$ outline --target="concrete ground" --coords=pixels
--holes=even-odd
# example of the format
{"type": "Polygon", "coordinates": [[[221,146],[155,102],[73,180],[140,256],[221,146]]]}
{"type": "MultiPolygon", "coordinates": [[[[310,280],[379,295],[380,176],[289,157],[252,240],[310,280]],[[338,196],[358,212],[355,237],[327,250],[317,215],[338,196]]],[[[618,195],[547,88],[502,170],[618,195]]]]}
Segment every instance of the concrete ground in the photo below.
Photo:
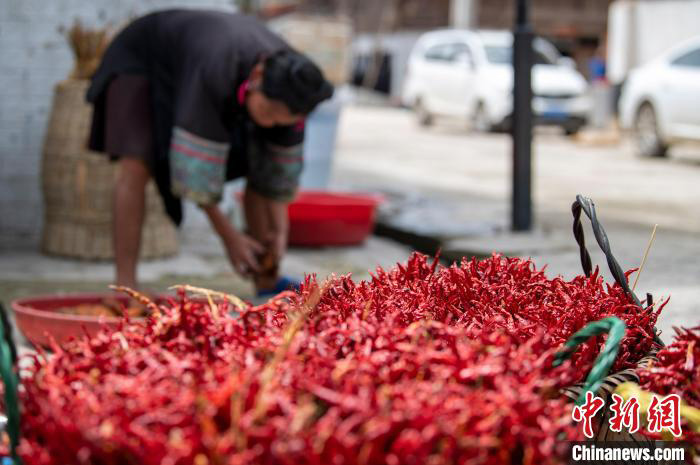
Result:
{"type": "MultiPolygon", "coordinates": [[[[150,292],[167,292],[168,287],[177,284],[189,284],[232,293],[246,300],[255,301],[252,286],[233,272],[220,247],[210,231],[202,228],[184,230],[181,235],[181,251],[176,257],[142,262],[139,268],[139,275],[143,288],[150,292]]],[[[73,292],[98,292],[107,291],[113,275],[113,266],[106,262],[85,262],[45,256],[33,251],[4,252],[0,265],[0,292],[2,302],[7,304],[15,298],[38,294],[73,292]]],[[[333,273],[340,274],[350,273],[358,279],[365,279],[376,266],[390,267],[406,258],[410,252],[409,248],[384,238],[370,237],[363,245],[348,247],[332,247],[317,249],[291,248],[282,265],[285,274],[301,279],[306,274],[316,274],[320,279],[333,273]]]]}
{"type": "MultiPolygon", "coordinates": [[[[333,187],[385,193],[387,201],[380,210],[380,232],[430,251],[440,248],[452,258],[501,252],[511,255],[531,256],[539,266],[547,265],[549,274],[570,277],[581,272],[577,247],[571,234],[571,203],[578,192],[595,199],[601,221],[607,230],[615,254],[625,270],[638,266],[654,223],[660,228],[637,288],[639,296],[649,291],[657,298],[670,295],[672,299],[660,321],[663,339],[670,340],[671,326],[700,324],[700,240],[700,216],[696,208],[700,195],[700,155],[686,148],[675,152],[670,160],[638,160],[629,144],[599,145],[584,137],[579,143],[550,130],[539,131],[535,142],[534,187],[536,218],[535,233],[515,235],[508,233],[510,157],[510,141],[506,135],[471,134],[460,124],[446,122],[429,129],[418,128],[409,111],[379,106],[351,106],[344,109],[334,166],[333,187]]],[[[144,288],[159,292],[174,284],[186,283],[234,293],[245,299],[253,299],[251,286],[232,273],[218,242],[201,217],[190,216],[181,232],[181,252],[177,257],[143,263],[139,272],[144,288]]],[[[105,290],[113,275],[110,263],[89,263],[46,257],[35,251],[3,251],[0,261],[0,300],[6,304],[14,298],[43,293],[105,290]]],[[[318,249],[291,249],[282,266],[284,274],[300,277],[309,272],[323,277],[333,273],[352,273],[360,280],[378,265],[388,267],[407,258],[412,248],[385,237],[373,236],[362,246],[318,249]]],[[[588,244],[596,263],[606,269],[591,232],[587,230],[588,244]]]]}

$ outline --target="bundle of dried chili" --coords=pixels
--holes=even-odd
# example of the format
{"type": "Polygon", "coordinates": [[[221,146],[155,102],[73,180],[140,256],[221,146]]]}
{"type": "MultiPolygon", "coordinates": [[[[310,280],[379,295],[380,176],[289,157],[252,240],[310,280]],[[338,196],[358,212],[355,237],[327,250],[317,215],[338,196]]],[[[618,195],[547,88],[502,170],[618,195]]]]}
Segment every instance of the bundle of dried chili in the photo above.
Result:
{"type": "MultiPolygon", "coordinates": [[[[347,276],[333,282],[316,309],[316,313],[324,315],[324,324],[334,326],[349,314],[361,312],[376,315],[379,319],[388,314],[406,325],[421,319],[431,319],[451,325],[488,329],[500,328],[524,340],[539,331],[545,331],[549,347],[559,347],[575,332],[590,322],[616,315],[626,323],[628,330],[613,370],[617,371],[632,367],[655,347],[654,326],[664,303],[657,307],[640,308],[631,302],[619,285],[606,285],[597,271],[590,277],[579,276],[570,281],[557,277],[550,279],[529,260],[492,255],[489,259],[464,261],[450,267],[438,268],[436,262],[430,263],[425,255],[414,254],[405,265],[400,265],[388,272],[378,269],[370,282],[355,283],[347,276]]],[[[580,368],[582,378],[605,341],[599,338],[585,343],[574,358],[574,363],[580,368]]]]}
{"type": "MultiPolygon", "coordinates": [[[[700,408],[700,326],[693,328],[675,328],[676,333],[673,343],[659,351],[657,355],[657,361],[638,371],[641,387],[645,390],[663,396],[674,394],[678,395],[684,403],[692,407],[700,408]]],[[[682,425],[683,439],[693,445],[698,460],[700,460],[700,434],[692,428],[684,420],[682,425]]],[[[653,438],[660,436],[652,434],[653,438]]]]}
{"type": "Polygon", "coordinates": [[[676,333],[673,343],[659,351],[657,355],[657,361],[639,371],[640,385],[645,389],[662,395],[677,394],[688,404],[694,407],[700,408],[700,326],[693,328],[675,328],[676,333]]]}
{"type": "MultiPolygon", "coordinates": [[[[570,406],[558,396],[558,388],[571,382],[575,374],[572,367],[551,368],[552,351],[543,346],[541,335],[523,344],[505,333],[470,330],[432,321],[418,321],[407,327],[386,322],[375,326],[353,315],[336,331],[311,332],[303,325],[279,359],[280,344],[261,345],[245,349],[221,346],[221,358],[186,350],[187,343],[172,345],[153,339],[136,337],[137,331],[125,331],[70,347],[46,360],[37,359],[31,378],[24,381],[24,439],[19,449],[26,464],[218,463],[305,464],[463,463],[477,459],[482,463],[559,463],[564,455],[565,440],[578,439],[578,430],[570,422],[570,406]]],[[[187,310],[190,317],[206,316],[206,308],[193,306],[187,310]]],[[[232,320],[219,329],[232,334],[240,323],[232,320]]],[[[276,334],[281,344],[285,335],[276,334]]]]}
{"type": "Polygon", "coordinates": [[[631,366],[653,345],[652,330],[659,309],[633,307],[618,287],[604,285],[601,278],[548,279],[528,261],[497,256],[443,268],[416,254],[407,263],[389,271],[377,270],[372,280],[355,284],[349,277],[333,278],[320,287],[310,278],[299,295],[287,294],[230,318],[228,304],[213,306],[181,296],[162,306],[143,325],[126,321],[120,330],[77,341],[48,356],[39,354],[22,376],[23,436],[19,452],[27,465],[111,464],[355,464],[560,463],[565,460],[564,441],[580,438],[570,419],[571,406],[559,396],[559,389],[577,381],[585,374],[602,341],[592,341],[571,361],[555,369],[550,361],[565,339],[588,322],[613,314],[626,320],[631,330],[623,345],[619,367],[631,366]]]}

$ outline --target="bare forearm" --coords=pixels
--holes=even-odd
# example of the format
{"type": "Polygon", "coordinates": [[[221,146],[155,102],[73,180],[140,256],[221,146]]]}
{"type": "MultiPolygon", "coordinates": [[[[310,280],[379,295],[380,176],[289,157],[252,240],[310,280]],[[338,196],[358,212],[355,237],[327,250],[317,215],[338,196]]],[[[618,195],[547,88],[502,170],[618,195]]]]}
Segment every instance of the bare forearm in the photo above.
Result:
{"type": "Polygon", "coordinates": [[[216,204],[212,205],[201,206],[202,209],[206,214],[213,228],[222,239],[228,238],[236,234],[236,231],[227,218],[216,204]]]}
{"type": "Polygon", "coordinates": [[[251,272],[256,272],[259,268],[259,264],[256,255],[264,251],[263,247],[255,240],[235,230],[227,218],[216,205],[201,207],[207,215],[213,228],[221,239],[230,260],[234,268],[243,276],[250,276],[251,272]]]}

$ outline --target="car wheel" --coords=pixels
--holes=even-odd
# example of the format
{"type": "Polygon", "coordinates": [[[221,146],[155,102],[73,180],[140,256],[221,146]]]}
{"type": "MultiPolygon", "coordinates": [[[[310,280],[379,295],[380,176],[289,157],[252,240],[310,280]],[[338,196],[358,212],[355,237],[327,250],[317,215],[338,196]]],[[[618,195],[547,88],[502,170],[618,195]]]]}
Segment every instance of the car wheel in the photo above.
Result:
{"type": "Polygon", "coordinates": [[[663,141],[659,133],[658,123],[656,113],[652,105],[648,103],[644,103],[639,109],[636,116],[634,127],[634,135],[639,154],[644,157],[662,157],[666,155],[668,147],[663,141]]]}
{"type": "Polygon", "coordinates": [[[580,132],[582,126],[577,124],[573,125],[570,125],[564,126],[564,131],[567,136],[573,136],[580,132]]]}
{"type": "Polygon", "coordinates": [[[428,127],[432,125],[434,121],[433,115],[428,111],[423,102],[422,98],[417,98],[414,105],[414,110],[417,117],[418,122],[420,126],[428,127]]]}
{"type": "Polygon", "coordinates": [[[471,126],[474,131],[481,132],[490,132],[494,130],[494,127],[491,122],[483,102],[479,102],[476,108],[472,117],[472,122],[471,126]]]}

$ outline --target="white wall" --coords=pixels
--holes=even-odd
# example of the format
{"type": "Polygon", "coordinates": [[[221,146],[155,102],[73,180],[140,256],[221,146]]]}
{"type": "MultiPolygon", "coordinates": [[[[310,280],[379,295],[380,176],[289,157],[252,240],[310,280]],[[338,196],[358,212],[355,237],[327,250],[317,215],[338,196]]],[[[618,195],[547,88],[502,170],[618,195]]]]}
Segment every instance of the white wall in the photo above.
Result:
{"type": "Polygon", "coordinates": [[[616,83],[622,82],[630,70],[653,59],[673,46],[691,37],[700,35],[700,0],[649,0],[645,1],[625,0],[617,0],[611,4],[609,11],[608,36],[607,74],[611,82],[616,83]]]}
{"type": "Polygon", "coordinates": [[[173,7],[208,7],[233,9],[234,0],[0,0],[0,250],[12,247],[35,247],[40,234],[42,211],[39,172],[42,143],[50,108],[54,84],[67,77],[72,67],[72,56],[65,38],[59,31],[59,27],[68,28],[76,18],[88,26],[102,26],[108,24],[119,24],[129,18],[154,10],[173,7]]]}

